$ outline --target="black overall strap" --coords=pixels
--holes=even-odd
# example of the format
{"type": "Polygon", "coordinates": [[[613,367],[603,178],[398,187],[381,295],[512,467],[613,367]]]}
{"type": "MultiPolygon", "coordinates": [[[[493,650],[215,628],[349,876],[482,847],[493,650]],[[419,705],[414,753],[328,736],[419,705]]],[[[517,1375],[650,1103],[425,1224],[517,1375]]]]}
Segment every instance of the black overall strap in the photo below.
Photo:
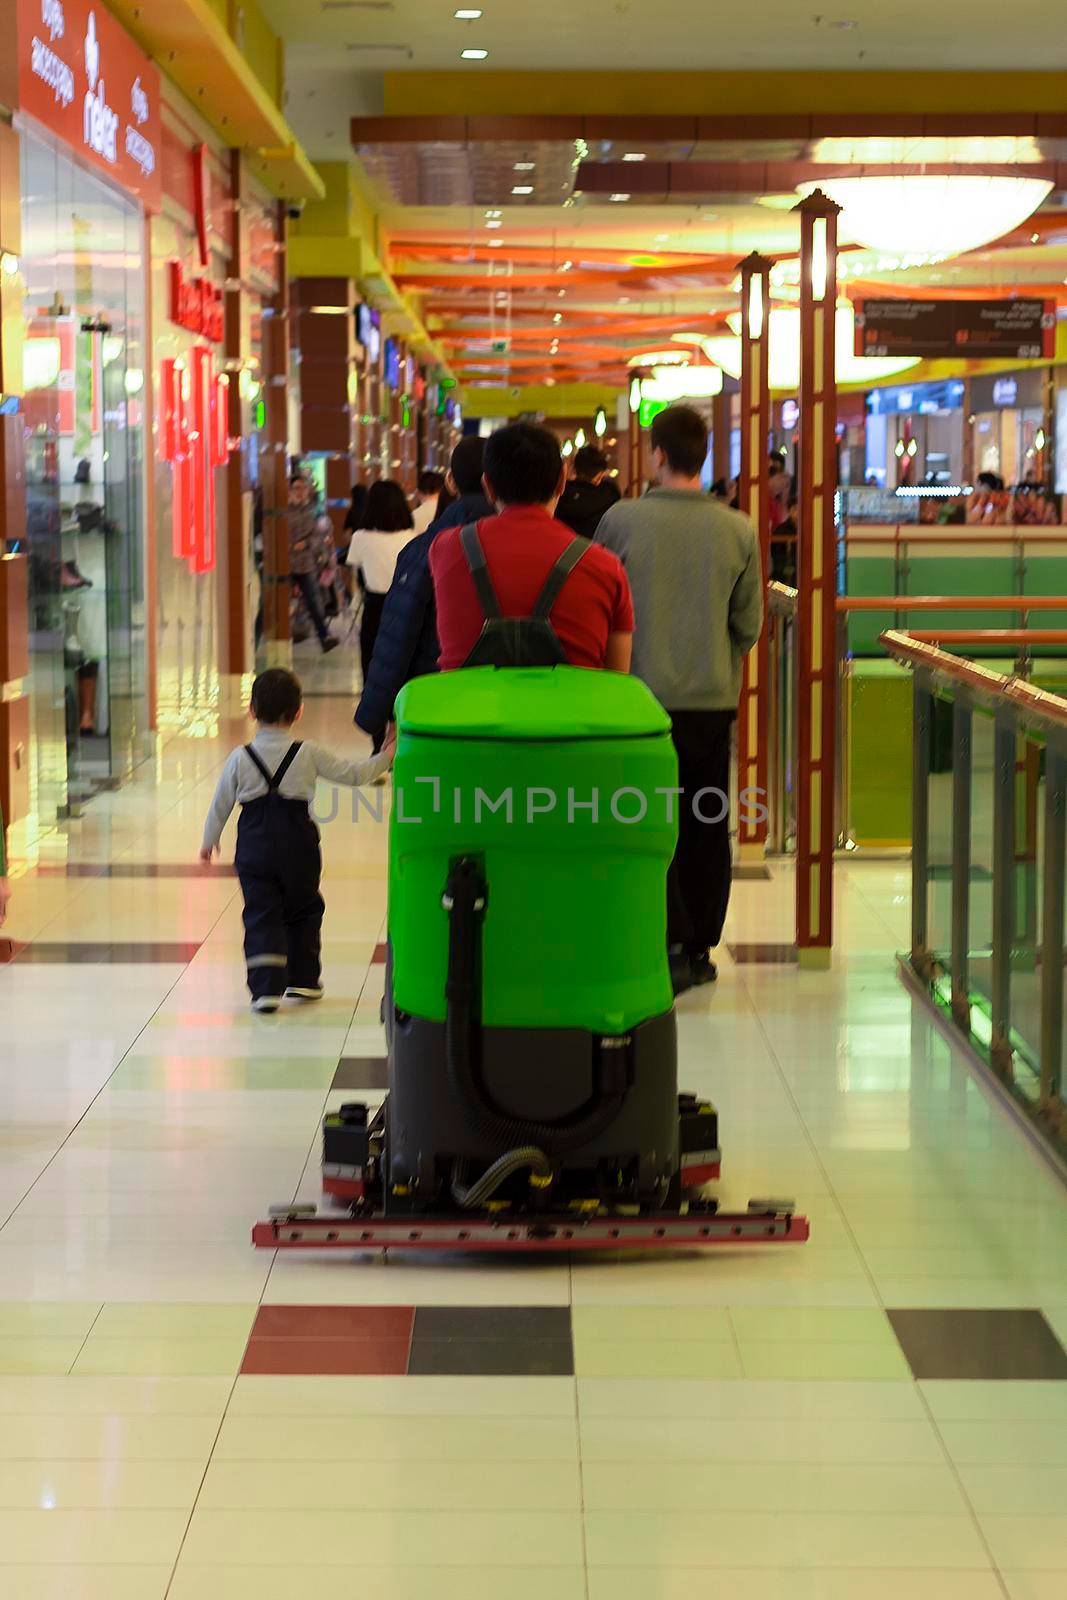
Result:
{"type": "Polygon", "coordinates": [[[530,614],[532,619],[547,619],[568,577],[589,548],[591,540],[575,536],[554,563],[530,614]]]}
{"type": "Polygon", "coordinates": [[[460,536],[462,550],[482,608],[484,619],[488,621],[500,619],[502,614],[496,593],[488,573],[485,555],[478,534],[477,525],[472,523],[463,527],[460,536]]]}
{"type": "Polygon", "coordinates": [[[277,791],[288,770],[302,746],[302,741],[295,741],[290,746],[275,772],[272,776],[267,767],[251,744],[244,746],[245,752],[256,766],[268,787],[268,794],[277,791]]]}

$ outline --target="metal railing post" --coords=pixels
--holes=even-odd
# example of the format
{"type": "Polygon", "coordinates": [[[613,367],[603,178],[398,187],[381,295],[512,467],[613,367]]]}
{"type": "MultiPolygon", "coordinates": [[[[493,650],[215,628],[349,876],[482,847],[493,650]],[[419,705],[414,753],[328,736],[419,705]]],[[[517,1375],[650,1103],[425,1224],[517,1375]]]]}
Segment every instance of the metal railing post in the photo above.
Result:
{"type": "Polygon", "coordinates": [[[850,841],[850,769],[851,679],[848,642],[848,615],[838,610],[836,617],[837,690],[835,739],[837,747],[835,765],[834,804],[834,828],[836,849],[846,848],[850,841]]]}
{"type": "Polygon", "coordinates": [[[995,1068],[1005,1080],[1010,1082],[1013,1076],[1013,1053],[1010,1040],[1011,978],[1015,928],[1016,724],[1013,712],[1001,707],[994,715],[992,886],[992,952],[991,997],[992,1021],[991,1058],[995,1068]]]}
{"type": "Polygon", "coordinates": [[[916,670],[913,684],[912,785],[912,891],[911,914],[911,964],[916,973],[927,983],[932,974],[932,959],[929,947],[928,916],[929,824],[929,777],[933,696],[929,675],[921,670],[916,670]]]}
{"type": "Polygon", "coordinates": [[[971,858],[972,743],[973,708],[969,695],[961,689],[956,689],[952,713],[953,733],[951,930],[950,950],[952,1015],[958,1026],[968,1033],[970,1026],[969,977],[968,947],[971,858]]]}
{"type": "Polygon", "coordinates": [[[1062,1062],[1064,1007],[1065,868],[1067,864],[1067,828],[1067,741],[1058,736],[1048,740],[1046,752],[1041,1003],[1040,1102],[1043,1113],[1058,1123],[1062,1112],[1062,1062]]]}

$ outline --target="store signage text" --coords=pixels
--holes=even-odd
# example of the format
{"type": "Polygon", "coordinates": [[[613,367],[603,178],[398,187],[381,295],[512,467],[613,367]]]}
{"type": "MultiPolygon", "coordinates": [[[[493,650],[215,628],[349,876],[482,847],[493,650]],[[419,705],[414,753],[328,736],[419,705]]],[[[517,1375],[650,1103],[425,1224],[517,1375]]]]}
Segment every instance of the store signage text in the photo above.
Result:
{"type": "Polygon", "coordinates": [[[161,143],[159,72],[98,0],[17,0],[17,39],[20,109],[30,114],[73,149],[87,157],[154,211],[161,204],[161,176],[158,159],[161,143]]]}
{"type": "Polygon", "coordinates": [[[1050,359],[1055,355],[1056,311],[1055,301],[1016,298],[985,301],[888,299],[860,301],[856,307],[856,355],[874,357],[913,356],[923,358],[949,358],[959,356],[971,358],[1050,359]]]}
{"type": "Polygon", "coordinates": [[[220,343],[224,336],[223,292],[207,278],[186,278],[181,261],[173,260],[169,267],[170,299],[170,320],[190,332],[200,335],[214,343],[220,343]]]}
{"type": "Polygon", "coordinates": [[[172,467],[173,555],[187,562],[193,573],[212,571],[216,563],[216,505],[214,469],[227,461],[229,454],[228,423],[228,376],[215,374],[213,352],[205,345],[196,345],[185,358],[163,360],[161,372],[162,420],[161,455],[172,467]]]}

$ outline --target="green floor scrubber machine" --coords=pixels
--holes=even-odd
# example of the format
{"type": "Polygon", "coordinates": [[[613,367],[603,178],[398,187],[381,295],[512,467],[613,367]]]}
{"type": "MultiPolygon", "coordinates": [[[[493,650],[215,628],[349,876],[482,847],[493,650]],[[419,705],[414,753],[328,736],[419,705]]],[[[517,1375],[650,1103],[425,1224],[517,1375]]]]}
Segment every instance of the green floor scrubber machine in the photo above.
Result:
{"type": "Polygon", "coordinates": [[[665,880],[677,833],[677,770],[668,717],[645,686],[631,676],[560,667],[476,668],[411,681],[397,701],[398,737],[390,834],[388,946],[384,1008],[389,1090],[379,1108],[349,1103],[324,1118],[323,1185],[328,1208],[280,1207],[253,1231],[254,1243],[271,1248],[553,1250],[677,1247],[805,1239],[809,1230],[790,1202],[752,1201],[746,1211],[727,1216],[703,1190],[720,1174],[715,1107],[677,1089],[675,1016],[666,950],[665,880]]]}

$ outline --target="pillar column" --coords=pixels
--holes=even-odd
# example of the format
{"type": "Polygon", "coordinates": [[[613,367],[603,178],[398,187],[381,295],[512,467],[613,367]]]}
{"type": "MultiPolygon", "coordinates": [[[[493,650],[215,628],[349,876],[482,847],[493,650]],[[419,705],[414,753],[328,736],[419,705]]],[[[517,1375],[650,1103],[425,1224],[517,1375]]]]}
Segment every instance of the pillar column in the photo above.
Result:
{"type": "Polygon", "coordinates": [[[639,376],[635,375],[630,380],[628,395],[627,464],[628,476],[627,496],[636,499],[641,493],[641,434],[639,416],[641,396],[641,384],[639,376]]]}
{"type": "Polygon", "coordinates": [[[225,527],[218,553],[218,593],[220,650],[219,669],[222,677],[243,675],[252,669],[251,620],[248,615],[251,496],[245,441],[249,435],[249,405],[242,392],[241,371],[250,354],[245,299],[249,267],[248,226],[244,203],[247,187],[246,167],[241,151],[230,151],[230,184],[232,211],[231,249],[224,303],[223,362],[230,380],[227,387],[227,429],[229,438],[243,442],[229,453],[225,466],[225,527]]]}
{"type": "Polygon", "coordinates": [[[264,390],[266,416],[265,445],[262,449],[261,483],[263,494],[263,639],[268,665],[291,665],[288,528],[286,512],[288,501],[288,449],[289,291],[286,252],[286,208],[279,203],[277,215],[278,260],[278,291],[263,308],[264,390]]]}
{"type": "Polygon", "coordinates": [[[831,957],[833,918],[834,787],[836,752],[836,545],[835,500],[837,481],[835,345],[837,220],[840,207],[816,190],[796,206],[801,222],[799,540],[797,635],[798,648],[797,927],[798,960],[802,966],[829,967],[831,957]]]}
{"type": "MultiPolygon", "coordinates": [[[[9,542],[25,549],[26,521],[26,494],[23,415],[6,407],[0,415],[0,794],[1,828],[26,816],[30,806],[30,724],[28,631],[29,619],[27,557],[2,555],[9,542]]],[[[18,135],[9,125],[0,121],[0,394],[19,405],[23,387],[20,156],[18,135]]]]}
{"type": "Polygon", "coordinates": [[[730,409],[731,397],[725,388],[712,399],[712,471],[713,481],[724,480],[729,484],[730,472],[730,409]]]}
{"type": "Polygon", "coordinates": [[[304,278],[295,283],[292,302],[297,314],[291,337],[299,350],[301,438],[301,452],[325,455],[325,489],[336,539],[341,535],[353,481],[359,430],[359,380],[354,315],[356,291],[349,278],[304,278]]]}
{"type": "MultiPolygon", "coordinates": [[[[770,416],[769,366],[769,260],[754,252],[740,263],[742,327],[740,507],[751,519],[757,531],[761,568],[761,587],[765,591],[769,573],[769,498],[768,443],[770,416]]],[[[769,631],[765,625],[757,642],[744,658],[738,721],[738,792],[750,798],[739,803],[738,828],[739,855],[742,860],[761,860],[765,854],[768,828],[769,631]]]]}

